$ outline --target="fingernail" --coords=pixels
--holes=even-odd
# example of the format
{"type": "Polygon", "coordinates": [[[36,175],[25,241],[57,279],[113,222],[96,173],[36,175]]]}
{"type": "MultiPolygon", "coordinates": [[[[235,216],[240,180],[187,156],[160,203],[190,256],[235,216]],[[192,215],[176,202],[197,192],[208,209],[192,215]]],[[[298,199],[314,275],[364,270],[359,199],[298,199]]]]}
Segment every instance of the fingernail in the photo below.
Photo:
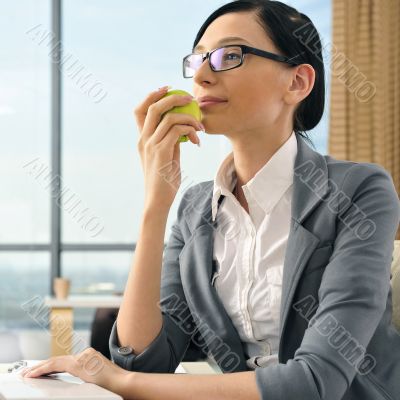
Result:
{"type": "Polygon", "coordinates": [[[192,96],[186,95],[188,96],[182,96],[184,100],[193,100],[193,96],[192,96]]]}
{"type": "Polygon", "coordinates": [[[166,91],[172,88],[171,86],[167,85],[168,86],[164,86],[159,88],[158,89],[157,91],[159,92],[166,91]]]}
{"type": "Polygon", "coordinates": [[[203,124],[201,123],[199,124],[203,131],[205,131],[205,128],[203,124]]]}

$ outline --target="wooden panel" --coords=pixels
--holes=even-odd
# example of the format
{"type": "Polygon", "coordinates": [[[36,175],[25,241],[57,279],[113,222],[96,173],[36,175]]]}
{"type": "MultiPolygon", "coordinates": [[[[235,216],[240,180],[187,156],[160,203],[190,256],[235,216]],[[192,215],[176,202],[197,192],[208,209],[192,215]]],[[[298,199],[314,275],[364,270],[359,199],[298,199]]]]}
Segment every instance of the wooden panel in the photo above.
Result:
{"type": "Polygon", "coordinates": [[[67,355],[72,353],[73,331],[73,312],[72,308],[52,308],[50,315],[50,323],[51,345],[51,356],[67,355]]]}

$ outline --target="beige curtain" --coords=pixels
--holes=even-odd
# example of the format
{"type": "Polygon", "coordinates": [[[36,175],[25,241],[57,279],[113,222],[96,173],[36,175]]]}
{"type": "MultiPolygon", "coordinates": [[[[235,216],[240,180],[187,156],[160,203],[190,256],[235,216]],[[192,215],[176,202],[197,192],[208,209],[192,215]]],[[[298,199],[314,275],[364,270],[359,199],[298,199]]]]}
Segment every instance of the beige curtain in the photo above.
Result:
{"type": "MultiPolygon", "coordinates": [[[[380,164],[391,174],[398,193],[400,193],[400,0],[332,0],[333,8],[333,39],[331,45],[331,88],[329,154],[336,158],[362,162],[372,162],[380,164]]],[[[400,240],[400,229],[396,237],[400,240]]]]}

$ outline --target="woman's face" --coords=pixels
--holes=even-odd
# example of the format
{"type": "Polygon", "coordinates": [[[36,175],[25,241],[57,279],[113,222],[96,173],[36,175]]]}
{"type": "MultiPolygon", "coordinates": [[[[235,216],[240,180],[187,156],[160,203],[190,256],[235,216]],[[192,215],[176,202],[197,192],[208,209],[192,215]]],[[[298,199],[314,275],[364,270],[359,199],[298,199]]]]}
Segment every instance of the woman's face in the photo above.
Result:
{"type": "MultiPolygon", "coordinates": [[[[202,121],[206,128],[207,133],[221,133],[232,139],[244,134],[257,136],[266,132],[281,128],[283,115],[287,118],[288,106],[285,102],[284,97],[291,84],[294,68],[288,65],[251,54],[246,54],[242,65],[237,68],[220,72],[215,72],[211,70],[208,62],[204,62],[194,75],[194,84],[193,93],[196,98],[209,95],[226,99],[228,102],[202,109],[203,117],[202,121]]],[[[222,44],[245,44],[249,46],[279,54],[281,54],[267,36],[261,25],[257,22],[254,13],[244,12],[221,15],[209,25],[197,46],[203,46],[195,53],[205,53],[220,46],[220,40],[232,36],[243,38],[243,40],[234,40],[222,44]]]]}

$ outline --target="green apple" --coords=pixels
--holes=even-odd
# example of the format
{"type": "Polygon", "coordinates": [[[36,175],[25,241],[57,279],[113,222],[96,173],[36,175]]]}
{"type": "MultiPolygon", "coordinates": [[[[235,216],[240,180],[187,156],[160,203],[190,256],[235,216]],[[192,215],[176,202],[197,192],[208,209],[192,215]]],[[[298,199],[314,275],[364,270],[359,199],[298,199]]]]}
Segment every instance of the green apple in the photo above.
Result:
{"type": "MultiPolygon", "coordinates": [[[[165,113],[183,113],[192,115],[197,121],[201,122],[202,116],[201,110],[196,100],[192,99],[194,100],[190,103],[182,106],[175,106],[170,110],[165,113]]],[[[176,94],[184,96],[191,94],[183,90],[170,90],[162,97],[165,97],[176,94]]],[[[179,142],[187,142],[189,139],[187,135],[185,135],[180,137],[179,142]]]]}

